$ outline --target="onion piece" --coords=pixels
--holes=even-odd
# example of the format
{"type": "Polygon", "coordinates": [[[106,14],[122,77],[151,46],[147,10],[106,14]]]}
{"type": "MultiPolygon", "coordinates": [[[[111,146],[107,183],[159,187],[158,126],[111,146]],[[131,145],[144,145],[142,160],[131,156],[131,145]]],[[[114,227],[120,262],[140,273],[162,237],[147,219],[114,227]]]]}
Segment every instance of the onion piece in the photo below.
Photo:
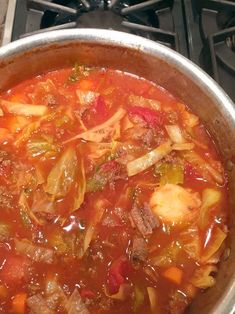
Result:
{"type": "Polygon", "coordinates": [[[212,273],[216,273],[217,271],[217,267],[213,265],[205,265],[196,270],[193,276],[190,281],[194,286],[201,289],[205,289],[211,287],[215,284],[216,280],[215,279],[211,274],[212,273]]]}
{"type": "Polygon", "coordinates": [[[172,141],[168,140],[153,150],[142,156],[132,161],[127,163],[127,170],[128,176],[132,176],[137,174],[145,170],[161,160],[161,159],[172,151],[172,141]]]}
{"type": "Polygon", "coordinates": [[[133,105],[137,105],[142,107],[146,107],[155,110],[160,110],[161,108],[161,102],[160,102],[157,100],[146,98],[142,97],[144,96],[133,95],[135,94],[130,94],[128,98],[128,102],[133,105]]]}
{"type": "Polygon", "coordinates": [[[157,297],[155,288],[151,287],[147,287],[147,290],[149,298],[151,310],[154,313],[156,313],[157,307],[157,297]]]}
{"type": "Polygon", "coordinates": [[[47,106],[41,105],[22,104],[22,103],[8,101],[4,100],[0,100],[0,103],[3,108],[6,112],[11,113],[16,115],[29,116],[42,116],[46,114],[48,110],[47,106]]]}
{"type": "Polygon", "coordinates": [[[183,136],[182,132],[179,126],[177,125],[166,125],[165,128],[169,136],[173,143],[184,143],[185,141],[184,137],[183,136]]]}
{"type": "Polygon", "coordinates": [[[80,89],[77,89],[76,92],[77,95],[79,100],[80,104],[83,105],[91,104],[100,94],[92,91],[84,91],[80,89]]]}
{"type": "Polygon", "coordinates": [[[192,150],[195,146],[195,144],[193,143],[175,143],[177,144],[173,144],[172,149],[175,150],[179,151],[186,150],[192,150]]]}
{"type": "Polygon", "coordinates": [[[86,306],[83,302],[81,298],[80,294],[76,288],[75,289],[69,298],[67,302],[65,307],[67,311],[68,314],[88,314],[90,313],[86,307],[86,306]]]}
{"type": "Polygon", "coordinates": [[[86,179],[85,172],[84,161],[82,158],[79,163],[78,170],[78,182],[76,182],[76,187],[75,185],[76,191],[74,202],[73,211],[79,209],[82,204],[84,200],[86,189],[86,179]]]}

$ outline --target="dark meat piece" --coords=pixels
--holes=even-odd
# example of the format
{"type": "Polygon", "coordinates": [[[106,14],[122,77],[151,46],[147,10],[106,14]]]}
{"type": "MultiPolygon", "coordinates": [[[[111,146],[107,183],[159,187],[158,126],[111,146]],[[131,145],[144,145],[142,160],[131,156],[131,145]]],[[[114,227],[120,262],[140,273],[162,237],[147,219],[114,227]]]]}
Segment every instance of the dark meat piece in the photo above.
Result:
{"type": "Polygon", "coordinates": [[[133,241],[131,257],[132,264],[137,268],[140,263],[145,261],[147,257],[147,246],[145,240],[141,237],[135,237],[133,241]]]}
{"type": "Polygon", "coordinates": [[[154,229],[159,226],[159,222],[156,217],[152,212],[148,205],[149,204],[143,204],[145,205],[140,207],[135,204],[134,205],[131,211],[131,218],[133,221],[135,225],[141,234],[145,237],[152,234],[154,229]]]}
{"type": "Polygon", "coordinates": [[[45,298],[40,294],[35,294],[37,295],[32,296],[27,299],[27,304],[30,310],[29,314],[53,314],[55,313],[54,310],[50,309],[47,303],[45,298]]]}
{"type": "Polygon", "coordinates": [[[154,142],[154,130],[149,128],[140,127],[138,128],[131,128],[127,130],[126,131],[124,136],[128,139],[132,139],[136,140],[141,141],[144,145],[149,146],[154,142]]]}

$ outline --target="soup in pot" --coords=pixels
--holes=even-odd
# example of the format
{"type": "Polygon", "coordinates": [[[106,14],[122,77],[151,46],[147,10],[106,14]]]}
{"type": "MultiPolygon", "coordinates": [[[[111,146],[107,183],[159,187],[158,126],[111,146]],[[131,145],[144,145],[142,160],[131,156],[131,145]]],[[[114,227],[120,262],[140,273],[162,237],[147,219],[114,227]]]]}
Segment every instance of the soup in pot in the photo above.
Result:
{"type": "Polygon", "coordinates": [[[226,176],[214,143],[201,121],[189,108],[164,89],[142,78],[111,69],[90,68],[77,64],[73,67],[46,73],[25,81],[0,95],[0,313],[39,314],[68,313],[72,314],[105,313],[163,313],[182,314],[199,290],[209,288],[215,284],[219,261],[223,253],[227,231],[226,221],[228,213],[226,176]]]}

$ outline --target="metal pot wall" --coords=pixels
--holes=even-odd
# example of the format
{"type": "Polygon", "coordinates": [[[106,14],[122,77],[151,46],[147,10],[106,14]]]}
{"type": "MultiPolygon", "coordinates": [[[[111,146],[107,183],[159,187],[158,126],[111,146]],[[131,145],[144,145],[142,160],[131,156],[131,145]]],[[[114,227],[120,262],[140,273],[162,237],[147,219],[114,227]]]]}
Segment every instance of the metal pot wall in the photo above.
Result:
{"type": "MultiPolygon", "coordinates": [[[[76,62],[87,65],[109,67],[129,72],[141,76],[162,86],[190,106],[195,113],[202,119],[213,137],[221,154],[225,166],[228,172],[229,188],[229,198],[231,209],[235,208],[235,167],[231,160],[235,161],[235,107],[232,102],[220,87],[198,67],[191,62],[172,50],[154,42],[135,36],[114,31],[85,29],[72,30],[62,30],[28,37],[0,48],[0,91],[7,89],[18,82],[46,71],[74,64],[76,62]]],[[[235,212],[231,211],[229,222],[230,238],[227,245],[231,248],[230,257],[221,263],[216,286],[208,290],[197,297],[189,308],[189,313],[222,314],[235,313],[235,212]]]]}

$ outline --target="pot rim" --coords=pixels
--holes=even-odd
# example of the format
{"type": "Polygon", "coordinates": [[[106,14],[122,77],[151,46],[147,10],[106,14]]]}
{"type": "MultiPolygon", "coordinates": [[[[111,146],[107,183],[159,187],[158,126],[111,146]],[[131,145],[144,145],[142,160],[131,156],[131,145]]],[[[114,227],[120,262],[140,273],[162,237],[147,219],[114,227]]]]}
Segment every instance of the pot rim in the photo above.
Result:
{"type": "MultiPolygon", "coordinates": [[[[160,44],[142,37],[113,30],[89,29],[68,29],[64,30],[60,30],[50,31],[46,33],[41,33],[29,36],[15,41],[0,48],[0,63],[6,58],[17,56],[17,55],[26,51],[44,46],[69,42],[78,41],[90,43],[94,42],[100,44],[104,44],[112,46],[117,46],[129,49],[137,50],[138,52],[151,55],[161,59],[177,69],[186,76],[193,80],[200,89],[209,96],[211,100],[221,107],[221,109],[228,120],[235,126],[235,105],[229,97],[219,85],[207,74],[198,66],[183,56],[171,49],[160,44]]],[[[235,312],[235,305],[233,300],[235,300],[235,283],[233,280],[227,287],[223,294],[223,299],[216,302],[211,313],[216,314],[231,314],[235,312]]]]}

